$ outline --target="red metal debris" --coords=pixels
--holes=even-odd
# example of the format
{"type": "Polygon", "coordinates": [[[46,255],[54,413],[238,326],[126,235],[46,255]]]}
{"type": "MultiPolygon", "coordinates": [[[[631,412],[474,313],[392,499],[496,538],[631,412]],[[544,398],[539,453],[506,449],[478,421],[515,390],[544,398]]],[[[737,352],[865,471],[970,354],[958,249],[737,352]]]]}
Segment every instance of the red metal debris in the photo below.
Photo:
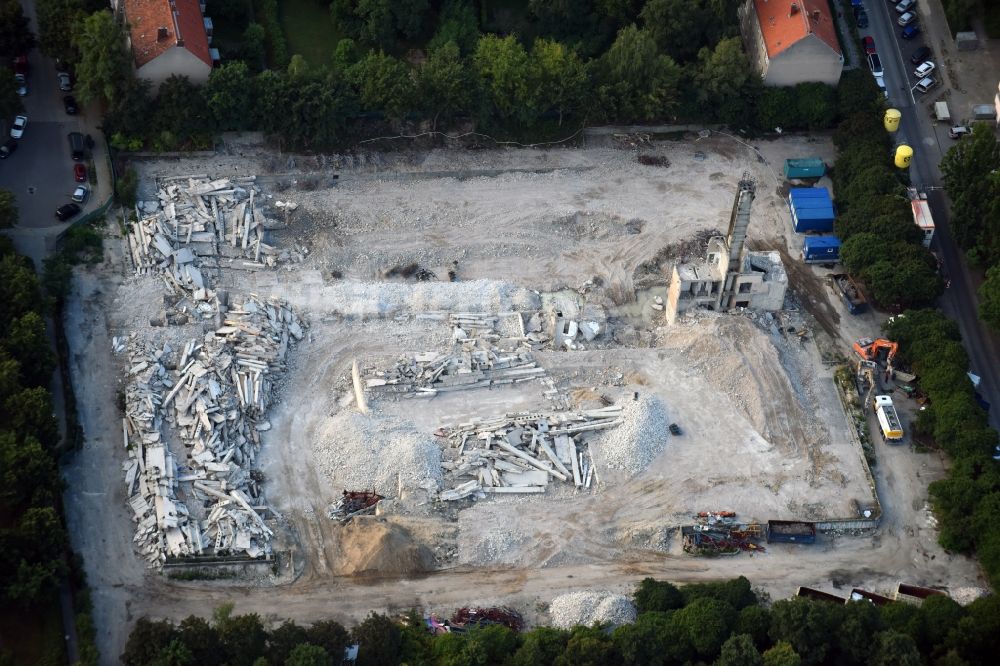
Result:
{"type": "Polygon", "coordinates": [[[463,607],[456,611],[451,620],[451,624],[463,627],[490,625],[503,625],[514,631],[519,632],[523,627],[523,620],[518,612],[507,607],[473,608],[463,607]]]}

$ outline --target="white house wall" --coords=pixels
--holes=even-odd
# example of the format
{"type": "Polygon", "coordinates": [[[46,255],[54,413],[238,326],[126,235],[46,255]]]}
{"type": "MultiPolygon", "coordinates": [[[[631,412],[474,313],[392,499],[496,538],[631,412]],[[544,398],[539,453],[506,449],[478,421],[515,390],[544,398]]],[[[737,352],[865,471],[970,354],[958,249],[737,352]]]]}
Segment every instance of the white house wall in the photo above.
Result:
{"type": "Polygon", "coordinates": [[[156,58],[137,69],[137,76],[152,82],[155,91],[158,86],[172,75],[187,76],[194,84],[201,84],[206,83],[211,71],[211,67],[185,48],[174,46],[156,58]]]}
{"type": "Polygon", "coordinates": [[[843,67],[842,57],[838,55],[824,42],[814,34],[810,34],[770,60],[764,80],[765,84],[771,86],[792,86],[805,82],[820,82],[835,86],[839,81],[843,67]]]}

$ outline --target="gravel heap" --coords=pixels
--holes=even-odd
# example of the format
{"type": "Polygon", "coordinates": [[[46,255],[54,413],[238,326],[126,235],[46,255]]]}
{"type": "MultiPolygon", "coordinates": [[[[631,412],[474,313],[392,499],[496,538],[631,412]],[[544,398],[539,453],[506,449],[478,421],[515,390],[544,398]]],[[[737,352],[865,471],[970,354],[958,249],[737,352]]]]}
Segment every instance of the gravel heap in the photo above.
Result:
{"type": "Polygon", "coordinates": [[[637,615],[636,608],[627,596],[607,592],[582,591],[562,595],[553,599],[548,610],[553,624],[557,628],[569,629],[577,625],[588,626],[599,623],[615,627],[634,622],[637,615]]]}
{"type": "Polygon", "coordinates": [[[332,481],[336,489],[359,490],[372,489],[387,497],[395,497],[397,493],[397,473],[404,488],[424,488],[435,491],[440,488],[442,479],[440,449],[432,436],[422,434],[409,422],[382,415],[365,415],[345,410],[332,417],[320,432],[314,443],[314,451],[318,466],[332,481]]]}
{"type": "Polygon", "coordinates": [[[651,395],[642,395],[638,401],[627,401],[623,403],[622,424],[607,434],[599,444],[608,468],[622,470],[631,476],[643,471],[665,447],[669,434],[669,421],[665,406],[661,400],[651,395]]]}

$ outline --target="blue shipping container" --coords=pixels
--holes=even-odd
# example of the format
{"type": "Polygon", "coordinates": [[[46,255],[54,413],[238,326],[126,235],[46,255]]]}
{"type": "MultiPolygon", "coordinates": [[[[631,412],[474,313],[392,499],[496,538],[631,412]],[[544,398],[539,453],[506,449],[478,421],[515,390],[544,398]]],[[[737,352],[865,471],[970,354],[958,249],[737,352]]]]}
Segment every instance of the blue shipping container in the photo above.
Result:
{"type": "Polygon", "coordinates": [[[833,230],[834,217],[832,208],[810,208],[798,209],[792,208],[792,215],[795,233],[816,232],[828,232],[833,230]]]}
{"type": "Polygon", "coordinates": [[[801,198],[823,198],[830,199],[829,191],[825,188],[790,188],[789,193],[790,198],[794,199],[801,198]]]}
{"type": "Polygon", "coordinates": [[[796,209],[809,208],[827,208],[832,210],[832,202],[828,199],[816,197],[817,198],[799,198],[791,200],[791,206],[796,209]]]}
{"type": "Polygon", "coordinates": [[[839,238],[832,236],[811,236],[805,238],[802,249],[803,260],[807,263],[832,263],[839,260],[839,252],[841,244],[839,238]]]}

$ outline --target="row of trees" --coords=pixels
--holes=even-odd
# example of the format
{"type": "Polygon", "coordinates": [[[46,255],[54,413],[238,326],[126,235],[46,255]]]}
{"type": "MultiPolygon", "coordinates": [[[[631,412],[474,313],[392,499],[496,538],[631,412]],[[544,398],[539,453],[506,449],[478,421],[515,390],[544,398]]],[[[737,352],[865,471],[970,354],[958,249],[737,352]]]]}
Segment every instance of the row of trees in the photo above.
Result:
{"type": "Polygon", "coordinates": [[[767,605],[752,591],[749,581],[742,577],[726,582],[677,586],[647,578],[638,585],[633,597],[639,613],[636,622],[616,628],[579,626],[567,631],[543,626],[519,635],[502,626],[490,626],[433,637],[415,611],[399,622],[375,613],[349,632],[336,622],[324,621],[303,628],[290,621],[269,629],[256,614],[233,616],[231,605],[217,610],[211,622],[192,615],[177,625],[164,621],[139,620],[130,636],[121,661],[128,666],[157,664],[255,666],[322,666],[338,664],[346,644],[359,644],[357,666],[446,665],[570,666],[708,664],[723,666],[791,666],[816,664],[917,666],[924,663],[956,665],[990,663],[1000,647],[1000,597],[985,597],[964,608],[946,596],[931,597],[920,608],[900,602],[878,607],[866,602],[839,605],[798,598],[767,605]]]}
{"type": "Polygon", "coordinates": [[[976,123],[971,134],[948,151],[940,165],[951,201],[951,229],[957,243],[963,248],[970,263],[987,269],[985,282],[980,287],[980,317],[995,330],[1000,332],[1000,174],[1000,146],[994,133],[986,123],[976,123]]]}
{"type": "Polygon", "coordinates": [[[943,291],[943,283],[937,272],[937,260],[921,243],[922,237],[914,222],[903,182],[892,164],[890,143],[882,122],[882,98],[868,73],[860,69],[844,73],[840,88],[840,103],[843,119],[833,135],[838,154],[832,177],[837,194],[838,214],[835,229],[842,242],[841,261],[850,273],[862,279],[877,302],[888,308],[921,307],[931,305],[943,291]]]}
{"type": "Polygon", "coordinates": [[[956,323],[935,310],[908,311],[887,325],[886,332],[894,340],[900,342],[900,359],[910,363],[930,401],[929,408],[920,412],[916,424],[916,433],[930,435],[951,458],[948,477],[931,484],[930,491],[939,524],[939,542],[947,549],[965,553],[975,553],[994,586],[1000,584],[1000,466],[991,458],[1000,439],[996,431],[989,427],[986,414],[976,402],[972,385],[966,374],[969,364],[956,323]]]}

